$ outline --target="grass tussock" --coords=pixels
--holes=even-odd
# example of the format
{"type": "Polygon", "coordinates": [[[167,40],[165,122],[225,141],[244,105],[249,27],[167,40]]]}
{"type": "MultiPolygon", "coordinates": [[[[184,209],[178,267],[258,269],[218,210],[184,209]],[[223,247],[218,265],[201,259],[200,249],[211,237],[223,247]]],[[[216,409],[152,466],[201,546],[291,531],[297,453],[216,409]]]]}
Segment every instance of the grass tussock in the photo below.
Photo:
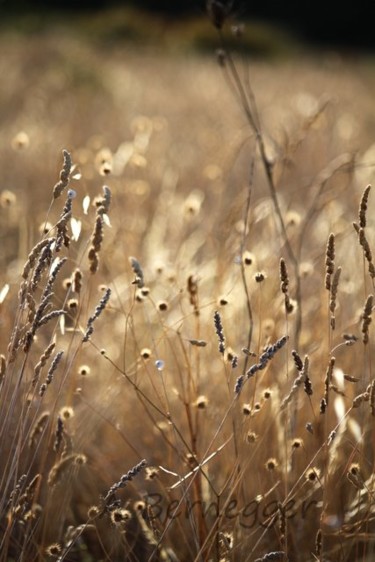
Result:
{"type": "MultiPolygon", "coordinates": [[[[180,58],[160,61],[158,73],[164,73],[166,83],[156,81],[155,61],[149,52],[141,59],[132,52],[124,63],[117,51],[110,60],[97,61],[90,49],[70,42],[52,45],[48,54],[31,40],[28,55],[39,58],[42,70],[29,72],[27,97],[10,87],[21,83],[16,71],[9,66],[9,88],[0,93],[10,110],[1,138],[1,190],[0,381],[0,561],[169,561],[371,560],[375,552],[374,453],[375,379],[373,369],[374,244],[371,131],[364,129],[369,101],[361,83],[349,82],[363,102],[360,115],[351,106],[345,69],[335,78],[343,89],[327,95],[333,78],[312,68],[297,74],[297,83],[304,80],[304,91],[295,91],[291,67],[242,66],[227,47],[224,30],[228,14],[220,12],[221,2],[210,2],[211,18],[218,35],[218,65],[206,60],[189,61],[185,68],[180,58]]],[[[14,60],[24,61],[18,42],[11,52],[14,60]]]]}

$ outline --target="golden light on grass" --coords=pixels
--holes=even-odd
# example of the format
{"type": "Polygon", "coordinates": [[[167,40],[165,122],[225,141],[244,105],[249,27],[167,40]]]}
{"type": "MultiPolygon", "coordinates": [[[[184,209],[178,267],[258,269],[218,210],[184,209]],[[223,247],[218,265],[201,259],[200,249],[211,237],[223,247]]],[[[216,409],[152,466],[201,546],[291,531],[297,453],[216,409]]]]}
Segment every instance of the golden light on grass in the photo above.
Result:
{"type": "Polygon", "coordinates": [[[0,540],[1,560],[63,559],[83,555],[89,560],[221,560],[322,559],[358,562],[371,556],[374,545],[373,491],[373,425],[375,406],[373,309],[374,305],[373,168],[372,98],[364,86],[366,72],[359,61],[344,70],[343,58],[317,65],[260,61],[233,54],[220,36],[230,33],[229,45],[248,34],[220,2],[210,2],[212,33],[218,30],[219,67],[214,56],[160,56],[160,52],[105,49],[58,34],[12,38],[0,52],[5,106],[10,112],[2,130],[0,214],[1,251],[0,310],[0,540]],[[14,133],[24,125],[33,142],[14,133]],[[22,72],[27,45],[28,73],[22,72]],[[240,67],[242,58],[248,58],[249,68],[240,67]]]}

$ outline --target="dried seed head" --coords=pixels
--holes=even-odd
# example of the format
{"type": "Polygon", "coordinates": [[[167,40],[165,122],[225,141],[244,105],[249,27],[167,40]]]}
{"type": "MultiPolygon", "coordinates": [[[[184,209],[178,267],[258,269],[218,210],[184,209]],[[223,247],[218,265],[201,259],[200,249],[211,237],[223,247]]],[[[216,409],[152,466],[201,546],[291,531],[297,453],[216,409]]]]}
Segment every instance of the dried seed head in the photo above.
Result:
{"type": "Polygon", "coordinates": [[[215,311],[214,316],[214,320],[215,330],[219,340],[219,352],[224,355],[225,349],[225,339],[222,322],[221,317],[218,311],[215,311]]]}
{"type": "Polygon", "coordinates": [[[45,551],[48,556],[56,557],[60,554],[62,550],[60,545],[57,543],[53,543],[46,548],[46,551],[45,551]]]}
{"type": "Polygon", "coordinates": [[[269,389],[265,389],[263,392],[263,397],[266,401],[267,400],[271,397],[272,393],[273,392],[269,389]]]}
{"type": "Polygon", "coordinates": [[[141,357],[146,360],[150,358],[152,351],[151,353],[151,349],[147,348],[143,348],[140,353],[141,357]]]}
{"type": "Polygon", "coordinates": [[[243,254],[242,259],[243,263],[245,266],[249,266],[253,264],[255,260],[255,255],[248,251],[245,251],[243,254]]]}
{"type": "Polygon", "coordinates": [[[134,506],[134,510],[138,512],[142,512],[146,509],[147,503],[141,500],[139,500],[135,502],[133,508],[134,506]]]}
{"type": "Polygon", "coordinates": [[[360,474],[360,465],[357,463],[352,463],[349,468],[349,472],[353,475],[356,476],[360,474]]]}
{"type": "Polygon", "coordinates": [[[157,303],[157,307],[159,311],[163,312],[168,310],[168,303],[165,301],[160,301],[157,303]]]}
{"type": "Polygon", "coordinates": [[[278,463],[276,459],[274,458],[270,458],[266,461],[265,466],[265,467],[268,471],[272,471],[274,470],[278,467],[278,463]]]}
{"type": "Polygon", "coordinates": [[[263,272],[257,272],[254,276],[255,281],[258,283],[262,283],[266,278],[267,277],[265,273],[263,272]]]}
{"type": "Polygon", "coordinates": [[[130,519],[132,518],[131,513],[129,510],[121,508],[117,508],[112,511],[111,512],[110,516],[112,523],[116,526],[122,525],[130,519]]]}
{"type": "Polygon", "coordinates": [[[16,202],[17,199],[15,194],[12,192],[8,190],[3,190],[0,195],[0,206],[3,208],[7,208],[13,206],[16,202]]]}
{"type": "Polygon", "coordinates": [[[250,415],[252,410],[250,404],[246,403],[244,405],[243,403],[242,410],[243,414],[246,416],[250,415]]]}
{"type": "Polygon", "coordinates": [[[365,189],[362,195],[360,203],[358,215],[359,217],[359,225],[362,229],[366,227],[366,216],[368,203],[369,193],[372,185],[368,185],[365,189]]]}
{"type": "Polygon", "coordinates": [[[47,235],[51,232],[54,227],[51,223],[47,222],[43,222],[39,225],[38,232],[43,236],[47,235]]]}
{"type": "Polygon", "coordinates": [[[224,357],[227,362],[232,363],[232,362],[237,355],[235,353],[232,348],[228,347],[227,347],[224,354],[224,357]]]}
{"type": "Polygon", "coordinates": [[[73,416],[74,418],[74,412],[73,408],[67,406],[60,408],[59,415],[60,415],[62,419],[67,420],[72,418],[73,416]]]}
{"type": "Polygon", "coordinates": [[[146,467],[145,472],[145,479],[148,480],[153,480],[157,478],[159,472],[159,468],[155,467],[146,467]]]}
{"type": "Polygon", "coordinates": [[[28,134],[24,131],[19,131],[13,138],[11,142],[11,145],[14,150],[23,150],[28,148],[30,144],[30,140],[28,134]]]}
{"type": "Polygon", "coordinates": [[[142,268],[138,260],[134,257],[129,257],[129,261],[131,265],[132,269],[135,274],[135,280],[132,282],[140,289],[144,287],[144,276],[142,268]]]}
{"type": "Polygon", "coordinates": [[[286,213],[286,227],[290,228],[294,228],[298,226],[301,222],[302,218],[300,214],[297,211],[291,210],[286,213]]]}
{"type": "Polygon", "coordinates": [[[82,376],[86,376],[89,375],[91,370],[89,366],[85,365],[81,365],[78,369],[78,374],[82,376]]]}
{"type": "Polygon", "coordinates": [[[332,232],[329,236],[326,249],[326,258],[325,262],[326,268],[326,276],[325,285],[327,290],[331,290],[331,277],[334,271],[335,249],[335,236],[332,232]]]}
{"type": "Polygon", "coordinates": [[[87,463],[87,457],[83,454],[76,454],[74,460],[74,464],[78,465],[76,466],[81,466],[87,463]]]}
{"type": "Polygon", "coordinates": [[[365,345],[369,342],[369,325],[371,324],[372,320],[373,299],[374,299],[373,295],[368,295],[364,308],[362,316],[362,326],[361,330],[363,335],[362,340],[365,345]]]}
{"type": "Polygon", "coordinates": [[[305,476],[307,481],[314,482],[318,480],[319,480],[320,474],[320,470],[316,467],[311,467],[306,471],[305,476]]]}
{"type": "Polygon", "coordinates": [[[71,278],[65,278],[62,283],[63,289],[66,290],[70,289],[72,286],[72,282],[71,278]]]}
{"type": "Polygon", "coordinates": [[[82,286],[82,278],[83,276],[81,270],[77,268],[78,269],[75,269],[72,275],[72,288],[74,292],[79,293],[80,293],[82,286]]]}
{"type": "Polygon", "coordinates": [[[258,435],[254,432],[253,431],[249,431],[247,434],[247,442],[251,444],[253,443],[258,439],[258,435]]]}
{"type": "Polygon", "coordinates": [[[294,438],[292,442],[292,449],[301,449],[299,448],[303,447],[303,439],[298,438],[294,438]]]}
{"type": "Polygon", "coordinates": [[[94,519],[100,515],[100,509],[98,506],[94,505],[95,506],[91,506],[88,510],[87,515],[89,519],[94,519]]]}
{"type": "Polygon", "coordinates": [[[224,296],[220,296],[222,297],[219,297],[218,302],[219,306],[225,306],[229,303],[228,299],[224,296]]]}
{"type": "Polygon", "coordinates": [[[79,303],[78,299],[69,299],[67,302],[67,307],[71,313],[75,313],[78,309],[79,305],[79,303]]]}
{"type": "Polygon", "coordinates": [[[287,268],[285,260],[282,258],[280,259],[279,268],[279,272],[281,285],[280,286],[282,293],[286,295],[288,293],[289,279],[287,268]]]}
{"type": "Polygon", "coordinates": [[[195,403],[195,404],[198,409],[202,409],[202,410],[206,408],[208,404],[208,399],[206,396],[202,395],[198,397],[195,403]]]}

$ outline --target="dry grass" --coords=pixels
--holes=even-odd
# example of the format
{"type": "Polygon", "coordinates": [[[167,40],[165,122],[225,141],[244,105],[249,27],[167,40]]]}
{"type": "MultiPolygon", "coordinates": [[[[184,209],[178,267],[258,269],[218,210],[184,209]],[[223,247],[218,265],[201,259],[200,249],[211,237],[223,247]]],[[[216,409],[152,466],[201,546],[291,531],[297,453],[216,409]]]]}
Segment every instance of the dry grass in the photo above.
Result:
{"type": "Polygon", "coordinates": [[[374,281],[372,261],[374,194],[365,187],[373,181],[374,163],[371,75],[364,63],[350,64],[332,56],[316,63],[313,59],[279,65],[224,60],[224,69],[208,58],[162,57],[118,48],[107,54],[56,32],[40,41],[9,36],[2,40],[0,70],[7,79],[1,92],[1,105],[5,108],[0,139],[1,218],[0,429],[1,457],[0,561],[197,560],[309,560],[352,561],[371,560],[374,553],[374,423],[375,401],[372,318],[374,281]],[[251,104],[250,84],[257,102],[262,132],[251,104]],[[231,90],[241,85],[245,96],[236,101],[231,90]]]}

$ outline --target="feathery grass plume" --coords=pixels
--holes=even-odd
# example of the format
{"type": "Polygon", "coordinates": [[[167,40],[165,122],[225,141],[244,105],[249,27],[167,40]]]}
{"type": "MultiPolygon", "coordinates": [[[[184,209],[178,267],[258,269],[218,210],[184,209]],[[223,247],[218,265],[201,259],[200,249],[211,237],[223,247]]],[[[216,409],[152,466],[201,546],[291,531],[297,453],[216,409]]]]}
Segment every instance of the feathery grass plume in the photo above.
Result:
{"type": "Polygon", "coordinates": [[[64,423],[62,417],[58,414],[55,435],[55,440],[53,446],[53,451],[58,452],[60,448],[64,431],[64,423]]]}
{"type": "Polygon", "coordinates": [[[30,290],[34,293],[41,279],[43,272],[51,265],[52,259],[52,245],[55,241],[55,239],[49,239],[49,242],[43,247],[41,251],[34,270],[30,285],[30,290]]]}
{"type": "Polygon", "coordinates": [[[323,398],[325,405],[325,410],[327,406],[328,408],[329,400],[329,391],[331,387],[331,382],[333,371],[334,366],[336,361],[335,357],[331,357],[327,368],[326,373],[324,384],[325,389],[323,398]]]}
{"type": "Polygon", "coordinates": [[[71,168],[72,168],[72,162],[70,153],[64,149],[63,152],[63,167],[60,173],[60,179],[58,183],[54,186],[53,191],[53,198],[56,199],[61,195],[64,190],[69,184],[71,168]]]}
{"type": "Polygon", "coordinates": [[[111,201],[111,192],[108,186],[103,186],[103,197],[97,200],[97,207],[94,231],[91,240],[91,245],[89,249],[88,256],[90,267],[90,271],[93,275],[97,272],[99,264],[99,252],[100,252],[103,240],[103,226],[108,213],[111,201]]]}
{"type": "Polygon", "coordinates": [[[103,217],[104,215],[108,215],[111,202],[112,198],[111,190],[108,186],[104,185],[103,188],[103,197],[97,200],[97,214],[103,217]]]}
{"type": "Polygon", "coordinates": [[[46,364],[51,355],[55,348],[56,344],[55,342],[51,342],[40,357],[39,361],[35,367],[34,370],[34,375],[32,381],[32,385],[35,386],[35,385],[39,379],[39,378],[41,371],[46,364]]]}
{"type": "Polygon", "coordinates": [[[268,363],[281,348],[285,345],[288,340],[288,336],[283,336],[273,344],[266,347],[264,351],[259,358],[259,362],[253,365],[246,371],[245,375],[246,376],[242,375],[237,378],[234,391],[237,396],[240,393],[246,380],[252,377],[259,371],[265,369],[268,363]]]}
{"type": "Polygon", "coordinates": [[[90,271],[93,275],[97,272],[99,264],[99,258],[98,254],[100,250],[103,239],[103,220],[101,216],[97,214],[94,231],[92,237],[92,243],[89,249],[88,256],[89,261],[90,265],[90,271]]]}
{"type": "Polygon", "coordinates": [[[72,214],[72,204],[73,200],[76,196],[76,192],[73,190],[68,190],[66,200],[58,222],[56,224],[56,241],[55,252],[58,253],[63,245],[67,248],[69,248],[71,239],[68,232],[68,222],[71,218],[72,214]]]}
{"type": "Polygon", "coordinates": [[[311,382],[308,375],[309,367],[309,356],[305,355],[304,361],[303,363],[296,350],[292,350],[292,355],[297,369],[299,374],[294,381],[290,391],[288,395],[284,398],[280,406],[280,409],[282,412],[291,401],[294,396],[297,392],[299,387],[304,383],[304,389],[307,395],[311,396],[313,393],[311,382]]]}
{"type": "Polygon", "coordinates": [[[23,342],[23,348],[25,353],[28,352],[32,343],[37,330],[42,326],[49,322],[50,320],[66,313],[64,310],[55,310],[46,314],[45,313],[51,299],[53,295],[52,291],[53,285],[61,268],[66,261],[66,257],[62,259],[57,261],[54,266],[50,274],[47,282],[42,294],[40,303],[37,309],[34,311],[32,325],[25,335],[23,342]]]}
{"type": "Polygon", "coordinates": [[[63,266],[66,262],[68,258],[60,258],[62,259],[58,259],[54,262],[53,267],[50,272],[46,285],[44,291],[43,289],[42,297],[48,294],[52,291],[53,286],[60,271],[63,266]]]}
{"type": "Polygon", "coordinates": [[[286,264],[285,260],[281,257],[279,265],[279,273],[281,282],[280,287],[281,290],[284,295],[285,309],[286,313],[289,314],[293,312],[294,307],[290,300],[289,291],[289,278],[286,264]]]}
{"type": "Polygon", "coordinates": [[[96,319],[98,318],[105,308],[110,298],[111,293],[111,289],[107,288],[103,296],[98,305],[95,309],[94,313],[88,320],[87,324],[86,331],[82,340],[82,342],[88,342],[93,332],[93,325],[96,319]]]}
{"type": "Polygon", "coordinates": [[[144,459],[138,463],[126,473],[122,476],[118,482],[112,485],[103,499],[104,504],[107,505],[114,500],[117,490],[126,486],[128,482],[132,481],[134,477],[135,477],[147,466],[147,461],[144,459]]]}
{"type": "Polygon", "coordinates": [[[72,469],[76,469],[83,465],[87,462],[85,455],[81,454],[74,453],[64,457],[52,467],[49,473],[47,482],[50,487],[54,487],[58,484],[62,482],[64,476],[69,475],[72,469]]]}
{"type": "Polygon", "coordinates": [[[369,245],[365,232],[364,228],[359,228],[358,232],[359,242],[363,250],[363,252],[368,264],[368,270],[371,277],[373,280],[375,277],[375,265],[374,267],[372,252],[369,245]]]}
{"type": "Polygon", "coordinates": [[[300,356],[296,350],[292,350],[292,356],[294,360],[295,365],[298,371],[302,371],[303,369],[303,364],[302,360],[300,356]]]}
{"type": "Polygon", "coordinates": [[[369,401],[370,397],[369,391],[368,393],[367,391],[365,392],[360,394],[356,396],[353,400],[352,406],[353,408],[357,408],[364,402],[369,401]]]}
{"type": "Polygon", "coordinates": [[[28,310],[28,313],[27,318],[29,323],[32,323],[35,316],[36,310],[36,302],[33,296],[29,291],[26,295],[26,302],[28,310]]]}
{"type": "Polygon", "coordinates": [[[369,325],[371,324],[372,320],[373,299],[373,295],[371,293],[367,298],[363,311],[362,316],[362,323],[361,330],[363,335],[362,340],[365,345],[369,342],[369,325]]]}
{"type": "Polygon", "coordinates": [[[29,351],[34,339],[34,337],[38,329],[53,319],[66,314],[66,311],[62,310],[55,310],[48,313],[44,314],[52,296],[52,292],[50,292],[43,296],[41,301],[35,313],[32,325],[25,335],[21,341],[23,345],[23,349],[26,354],[29,351]]]}
{"type": "Polygon", "coordinates": [[[215,311],[214,316],[214,320],[215,330],[218,337],[219,343],[219,352],[223,355],[224,355],[225,349],[225,339],[222,322],[220,314],[218,311],[215,311]]]}
{"type": "MultiPolygon", "coordinates": [[[[36,489],[41,479],[41,474],[36,474],[28,485],[23,493],[17,497],[16,501],[15,503],[13,499],[13,515],[18,519],[25,520],[25,517],[32,507],[32,503],[36,492],[36,489]]],[[[21,492],[21,490],[25,481],[23,481],[18,491],[21,492]]]]}
{"type": "Polygon", "coordinates": [[[30,520],[30,512],[33,506],[33,499],[36,492],[36,488],[40,481],[41,475],[37,473],[21,495],[21,492],[26,479],[26,475],[22,475],[25,477],[22,481],[22,484],[19,486],[15,495],[11,494],[11,498],[8,502],[6,508],[8,511],[8,519],[22,521],[23,524],[30,520]]]}
{"type": "Polygon", "coordinates": [[[133,271],[135,275],[135,279],[132,283],[136,285],[141,290],[144,286],[144,276],[142,268],[139,261],[134,257],[129,257],[129,261],[133,271]]]}
{"type": "Polygon", "coordinates": [[[44,325],[48,323],[51,320],[60,316],[65,315],[66,315],[66,311],[62,310],[54,310],[47,314],[42,317],[39,321],[37,325],[37,329],[44,325]]]}
{"type": "Polygon", "coordinates": [[[335,313],[337,296],[338,287],[342,269],[343,268],[339,267],[335,270],[333,277],[331,285],[330,294],[330,302],[329,306],[331,314],[330,323],[332,330],[334,330],[336,325],[335,313]]]}
{"type": "Polygon", "coordinates": [[[360,203],[358,215],[359,219],[359,224],[360,228],[364,229],[366,226],[367,221],[366,219],[366,215],[368,206],[368,202],[369,194],[371,189],[371,185],[368,185],[365,189],[362,195],[360,203]]]}
{"type": "Polygon", "coordinates": [[[80,269],[76,268],[73,273],[71,278],[72,280],[72,291],[79,294],[81,292],[83,275],[80,269]]]}
{"type": "Polygon", "coordinates": [[[28,443],[29,447],[31,448],[35,446],[38,439],[41,434],[45,429],[48,422],[50,415],[50,413],[51,412],[47,411],[42,413],[36,421],[34,425],[31,430],[28,443]]]}
{"type": "Polygon", "coordinates": [[[329,292],[331,288],[331,277],[334,272],[335,248],[335,236],[332,232],[329,236],[326,249],[326,257],[325,262],[326,268],[325,287],[329,292]]]}
{"type": "Polygon", "coordinates": [[[16,485],[12,491],[11,492],[8,501],[6,505],[6,509],[8,509],[11,504],[15,505],[18,501],[19,498],[25,482],[26,482],[27,476],[26,474],[22,474],[18,480],[16,485]]]}
{"type": "Polygon", "coordinates": [[[39,395],[42,397],[45,393],[48,385],[52,382],[54,374],[64,354],[64,352],[63,351],[59,351],[55,356],[52,362],[46,377],[45,381],[40,387],[39,391],[39,395]]]}
{"type": "Polygon", "coordinates": [[[303,371],[302,371],[304,378],[304,390],[307,395],[310,396],[313,394],[312,384],[310,379],[309,376],[309,356],[305,355],[303,367],[303,371]]]}
{"type": "Polygon", "coordinates": [[[197,316],[199,315],[199,311],[198,288],[198,280],[196,276],[192,275],[191,274],[188,278],[187,283],[187,288],[189,295],[189,301],[191,305],[192,305],[194,310],[194,314],[197,316]]]}

